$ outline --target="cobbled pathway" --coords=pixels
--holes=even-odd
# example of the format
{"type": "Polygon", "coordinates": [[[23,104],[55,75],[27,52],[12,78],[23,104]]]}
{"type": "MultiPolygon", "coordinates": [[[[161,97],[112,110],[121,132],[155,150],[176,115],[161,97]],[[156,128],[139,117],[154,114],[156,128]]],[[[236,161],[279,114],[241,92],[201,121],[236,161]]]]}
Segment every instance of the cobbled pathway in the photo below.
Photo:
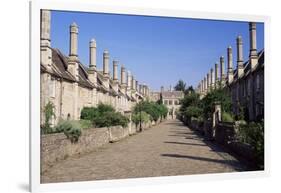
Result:
{"type": "Polygon", "coordinates": [[[168,176],[194,174],[215,173],[241,171],[246,170],[242,164],[219,147],[213,143],[204,141],[201,137],[177,120],[170,120],[135,135],[126,138],[118,142],[112,144],[108,144],[91,153],[67,158],[67,159],[57,163],[40,177],[42,183],[79,181],[96,180],[117,179],[143,177],[168,176]]]}

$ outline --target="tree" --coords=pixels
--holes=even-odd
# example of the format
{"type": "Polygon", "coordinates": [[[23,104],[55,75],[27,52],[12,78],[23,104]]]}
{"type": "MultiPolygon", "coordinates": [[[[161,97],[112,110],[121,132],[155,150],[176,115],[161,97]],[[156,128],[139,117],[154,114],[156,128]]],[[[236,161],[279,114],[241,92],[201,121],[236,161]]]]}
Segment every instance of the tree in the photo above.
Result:
{"type": "Polygon", "coordinates": [[[189,86],[184,92],[186,96],[187,95],[192,93],[196,93],[195,92],[193,88],[193,86],[189,86]]]}
{"type": "Polygon", "coordinates": [[[186,88],[186,83],[182,80],[180,79],[174,88],[176,91],[183,91],[184,92],[186,88]]]}

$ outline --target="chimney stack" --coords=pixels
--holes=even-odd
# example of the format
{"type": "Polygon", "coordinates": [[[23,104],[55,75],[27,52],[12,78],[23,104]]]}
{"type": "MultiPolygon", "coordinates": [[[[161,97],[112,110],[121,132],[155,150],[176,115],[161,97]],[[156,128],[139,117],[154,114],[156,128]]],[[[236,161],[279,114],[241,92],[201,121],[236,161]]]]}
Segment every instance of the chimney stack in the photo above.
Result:
{"type": "Polygon", "coordinates": [[[238,36],[236,40],[237,42],[237,68],[238,78],[242,76],[244,72],[243,63],[243,48],[242,37],[240,36],[238,36]]]}
{"type": "Polygon", "coordinates": [[[130,96],[131,92],[130,93],[131,89],[131,82],[132,78],[131,80],[132,76],[131,78],[131,72],[129,71],[127,71],[127,93],[130,97],[131,95],[130,96]]]}
{"type": "Polygon", "coordinates": [[[207,93],[207,77],[204,77],[204,93],[207,93]]]}
{"type": "Polygon", "coordinates": [[[217,89],[219,86],[219,74],[218,63],[215,63],[215,88],[217,89]]]}
{"type": "Polygon", "coordinates": [[[70,46],[69,55],[71,60],[76,60],[78,56],[77,52],[78,48],[78,27],[76,23],[74,21],[70,26],[70,46]]]}
{"type": "Polygon", "coordinates": [[[109,54],[108,50],[105,50],[103,53],[103,74],[105,78],[109,78],[109,54]]]}
{"type": "Polygon", "coordinates": [[[210,70],[211,87],[211,89],[214,89],[214,77],[215,79],[214,75],[214,71],[212,67],[210,70]]]}
{"type": "Polygon", "coordinates": [[[40,56],[41,63],[43,66],[47,68],[47,70],[51,70],[52,58],[51,42],[50,35],[50,30],[51,14],[50,10],[41,10],[41,32],[40,37],[40,52],[41,58],[40,56]]]}
{"type": "Polygon", "coordinates": [[[113,61],[113,80],[116,82],[118,82],[118,61],[114,60],[113,61]]]}
{"type": "Polygon", "coordinates": [[[249,23],[250,39],[250,61],[251,69],[254,69],[258,62],[257,50],[257,46],[256,31],[256,23],[252,22],[249,23]]]}
{"type": "Polygon", "coordinates": [[[89,68],[93,68],[96,69],[96,41],[95,39],[91,39],[90,44],[90,61],[89,68]]]}
{"type": "Polygon", "coordinates": [[[96,62],[96,43],[95,39],[92,39],[89,44],[89,49],[90,53],[89,62],[90,62],[88,71],[89,75],[89,79],[92,83],[96,84],[97,83],[97,79],[96,62]]]}
{"type": "Polygon", "coordinates": [[[227,76],[228,80],[228,84],[231,84],[233,80],[233,60],[232,49],[230,46],[227,48],[228,64],[228,71],[227,73],[229,74],[227,74],[228,78],[227,76]]]}
{"type": "Polygon", "coordinates": [[[207,91],[208,93],[211,89],[210,90],[211,86],[210,75],[211,74],[207,73],[207,91]]]}
{"type": "Polygon", "coordinates": [[[76,23],[74,21],[70,26],[70,42],[69,59],[67,69],[75,78],[77,82],[79,79],[79,73],[78,68],[79,70],[79,64],[77,62],[78,55],[77,55],[78,37],[78,27],[76,23]]]}
{"type": "Polygon", "coordinates": [[[224,67],[225,67],[224,61],[224,57],[222,55],[220,58],[220,80],[222,85],[224,85],[225,77],[224,67]]]}

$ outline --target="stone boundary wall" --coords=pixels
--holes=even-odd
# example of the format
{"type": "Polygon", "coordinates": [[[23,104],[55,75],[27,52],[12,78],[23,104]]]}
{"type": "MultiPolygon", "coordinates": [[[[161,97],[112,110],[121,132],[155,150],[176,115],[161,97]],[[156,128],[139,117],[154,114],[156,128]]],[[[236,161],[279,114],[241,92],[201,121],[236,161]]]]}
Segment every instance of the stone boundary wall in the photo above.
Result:
{"type": "MultiPolygon", "coordinates": [[[[108,127],[98,128],[92,128],[83,130],[78,142],[77,143],[73,143],[66,137],[64,133],[57,133],[53,134],[41,135],[41,173],[44,172],[56,162],[65,159],[70,156],[87,153],[93,151],[102,146],[111,142],[115,142],[120,140],[131,135],[136,134],[139,129],[139,125],[135,125],[134,123],[129,123],[128,127],[124,128],[120,126],[114,126],[107,128],[108,127]]],[[[156,124],[151,122],[142,124],[143,129],[147,129],[156,124]]]]}
{"type": "Polygon", "coordinates": [[[218,143],[225,146],[226,147],[237,155],[251,162],[254,161],[255,156],[253,148],[248,144],[243,143],[236,140],[235,137],[235,128],[234,124],[229,123],[225,122],[221,122],[216,125],[214,129],[212,126],[211,121],[204,121],[204,125],[196,120],[192,120],[191,123],[187,124],[184,120],[183,122],[192,129],[193,129],[200,132],[208,140],[213,140],[218,143]]]}

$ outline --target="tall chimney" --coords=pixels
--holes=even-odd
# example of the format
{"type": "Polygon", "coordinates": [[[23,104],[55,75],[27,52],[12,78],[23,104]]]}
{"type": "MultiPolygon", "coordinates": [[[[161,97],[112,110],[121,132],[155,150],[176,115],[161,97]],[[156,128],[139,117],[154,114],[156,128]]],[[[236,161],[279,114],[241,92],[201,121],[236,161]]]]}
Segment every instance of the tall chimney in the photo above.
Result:
{"type": "Polygon", "coordinates": [[[215,79],[214,75],[214,71],[212,67],[210,70],[211,87],[211,89],[214,89],[214,77],[215,79]]]}
{"type": "Polygon", "coordinates": [[[138,81],[136,79],[135,84],[135,89],[138,93],[138,81]]]}
{"type": "Polygon", "coordinates": [[[96,68],[96,41],[95,39],[91,39],[90,44],[90,49],[89,47],[90,51],[90,61],[89,68],[96,68]]]}
{"type": "Polygon", "coordinates": [[[230,46],[227,48],[228,64],[228,70],[227,74],[228,72],[227,76],[229,77],[227,77],[228,79],[228,83],[231,84],[233,80],[233,60],[232,49],[230,46]]]}
{"type": "Polygon", "coordinates": [[[258,62],[257,50],[257,46],[256,31],[256,23],[252,22],[249,23],[250,37],[250,61],[251,69],[254,69],[258,62]]]}
{"type": "Polygon", "coordinates": [[[237,42],[237,68],[238,78],[242,76],[244,72],[243,63],[243,48],[242,37],[240,36],[238,36],[236,40],[237,42]]]}
{"type": "Polygon", "coordinates": [[[170,93],[172,90],[172,85],[170,85],[170,93]]]}
{"type": "Polygon", "coordinates": [[[204,93],[207,93],[207,77],[204,77],[204,93]]]}
{"type": "Polygon", "coordinates": [[[103,74],[105,78],[109,78],[109,54],[108,50],[105,50],[103,53],[103,74]]]}
{"type": "Polygon", "coordinates": [[[224,58],[222,55],[220,58],[220,80],[222,85],[224,84],[225,78],[225,74],[224,69],[225,65],[224,62],[224,58]]]}
{"type": "Polygon", "coordinates": [[[73,60],[77,59],[78,55],[77,53],[78,47],[78,27],[76,23],[74,21],[70,26],[70,48],[69,53],[70,59],[74,59],[73,60]]]}
{"type": "Polygon", "coordinates": [[[89,44],[90,55],[89,60],[90,64],[89,65],[88,75],[89,73],[89,79],[92,83],[96,84],[97,83],[97,79],[96,62],[96,43],[95,39],[92,39],[89,44]]]}
{"type": "Polygon", "coordinates": [[[113,61],[113,79],[114,81],[118,81],[118,61],[114,60],[113,61]]]}
{"type": "Polygon", "coordinates": [[[75,22],[70,25],[70,42],[69,59],[67,69],[75,78],[77,82],[79,79],[79,73],[78,68],[79,70],[79,64],[77,62],[78,55],[77,55],[78,37],[78,27],[76,23],[75,22]]]}
{"type": "Polygon", "coordinates": [[[130,92],[131,88],[131,72],[129,71],[127,71],[127,88],[128,94],[130,92]]]}
{"type": "Polygon", "coordinates": [[[50,27],[51,15],[51,11],[49,10],[41,10],[41,32],[40,37],[40,55],[41,55],[40,59],[41,64],[49,70],[51,69],[52,59],[51,41],[50,36],[50,27]]]}
{"type": "Polygon", "coordinates": [[[210,75],[211,74],[207,73],[207,91],[208,93],[211,89],[210,90],[211,86],[210,75]]]}
{"type": "Polygon", "coordinates": [[[215,88],[218,88],[219,86],[219,74],[218,63],[215,63],[215,88]]]}

